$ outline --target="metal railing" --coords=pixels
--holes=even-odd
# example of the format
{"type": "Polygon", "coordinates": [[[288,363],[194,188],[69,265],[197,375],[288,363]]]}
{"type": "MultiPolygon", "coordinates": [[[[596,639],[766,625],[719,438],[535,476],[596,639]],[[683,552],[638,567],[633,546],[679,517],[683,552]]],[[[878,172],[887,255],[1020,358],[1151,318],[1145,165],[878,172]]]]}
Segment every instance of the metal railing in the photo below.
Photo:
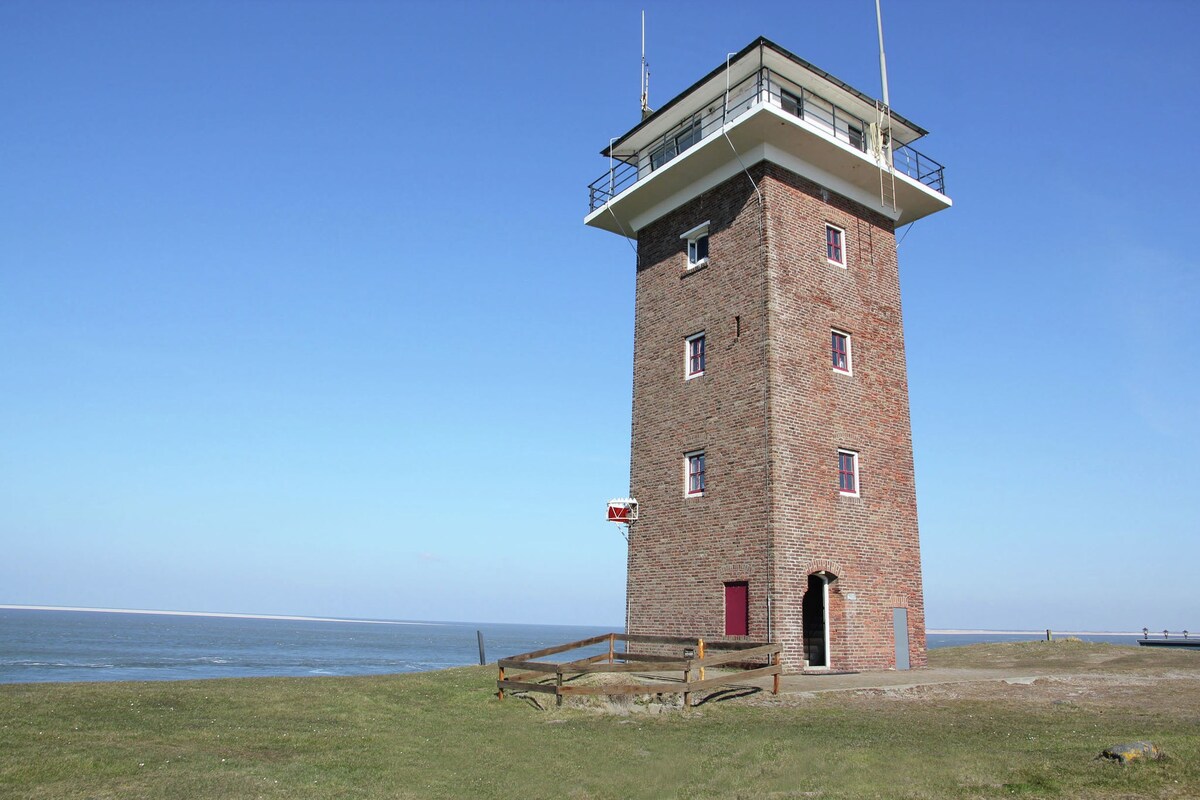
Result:
{"type": "Polygon", "coordinates": [[[771,104],[807,122],[828,136],[846,143],[864,153],[868,152],[868,137],[871,129],[866,121],[805,88],[779,76],[768,72],[768,99],[771,104]]]}
{"type": "MultiPolygon", "coordinates": [[[[866,121],[812,92],[783,78],[766,68],[762,68],[707,103],[703,109],[692,114],[636,153],[610,157],[610,169],[589,185],[589,212],[599,208],[643,177],[647,176],[755,107],[765,102],[803,119],[829,137],[846,143],[865,153],[870,151],[870,127],[866,121]]],[[[893,168],[944,194],[944,166],[907,145],[897,145],[892,150],[893,168]]]]}
{"type": "Polygon", "coordinates": [[[893,168],[897,170],[940,193],[945,194],[943,165],[924,155],[908,145],[893,146],[892,155],[893,168]]]}
{"type": "MultiPolygon", "coordinates": [[[[1184,641],[1189,639],[1189,630],[1184,630],[1180,632],[1172,632],[1168,630],[1164,630],[1161,632],[1163,640],[1169,640],[1173,636],[1181,637],[1184,641]]],[[[1147,628],[1143,628],[1143,639],[1151,639],[1151,631],[1147,628]]],[[[1155,633],[1152,635],[1156,636],[1159,634],[1155,633]]]]}
{"type": "Polygon", "coordinates": [[[636,153],[622,157],[612,156],[609,170],[589,185],[589,211],[595,210],[641,178],[662,167],[687,150],[720,130],[726,123],[739,117],[759,102],[765,70],[760,70],[706,103],[704,109],[689,116],[636,153]]]}

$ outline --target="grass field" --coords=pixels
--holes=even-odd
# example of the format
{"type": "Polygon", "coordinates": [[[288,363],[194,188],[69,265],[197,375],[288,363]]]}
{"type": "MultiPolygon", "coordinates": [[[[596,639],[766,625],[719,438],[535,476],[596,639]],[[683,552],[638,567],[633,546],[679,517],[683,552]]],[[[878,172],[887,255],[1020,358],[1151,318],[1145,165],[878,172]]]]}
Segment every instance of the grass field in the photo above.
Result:
{"type": "Polygon", "coordinates": [[[906,689],[745,698],[706,704],[690,712],[616,715],[576,709],[542,712],[519,700],[495,700],[492,667],[380,677],[228,680],[148,683],[0,685],[0,797],[31,798],[935,798],[1032,796],[1082,798],[1200,798],[1200,653],[1154,651],[1082,643],[977,645],[932,652],[933,665],[964,669],[1005,664],[1038,673],[1041,666],[1063,674],[1027,686],[992,682],[906,689]],[[1093,759],[1105,746],[1136,739],[1152,739],[1169,754],[1166,760],[1123,767],[1093,759]]]}

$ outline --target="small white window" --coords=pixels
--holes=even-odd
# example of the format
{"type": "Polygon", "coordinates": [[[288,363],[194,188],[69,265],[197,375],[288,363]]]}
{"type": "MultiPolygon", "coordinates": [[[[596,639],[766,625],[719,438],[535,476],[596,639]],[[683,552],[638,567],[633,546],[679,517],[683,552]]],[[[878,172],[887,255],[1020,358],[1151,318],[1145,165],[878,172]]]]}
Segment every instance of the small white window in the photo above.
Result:
{"type": "Polygon", "coordinates": [[[687,249],[688,269],[693,269],[707,264],[709,259],[709,230],[710,222],[706,222],[680,235],[682,239],[687,239],[687,249]]]}
{"type": "Polygon", "coordinates": [[[684,459],[685,481],[685,496],[690,497],[703,496],[705,489],[705,451],[694,451],[685,454],[684,459]]]}
{"type": "Polygon", "coordinates": [[[851,337],[849,333],[835,329],[831,333],[831,348],[832,366],[834,371],[842,374],[851,375],[852,371],[851,337]]]}
{"type": "Polygon", "coordinates": [[[826,228],[827,260],[832,264],[845,268],[846,264],[845,235],[844,230],[827,222],[826,228]]]}
{"type": "Polygon", "coordinates": [[[685,378],[689,380],[704,375],[706,366],[706,335],[702,332],[688,337],[685,341],[685,378]]]}
{"type": "Polygon", "coordinates": [[[845,496],[859,497],[860,491],[858,453],[847,450],[838,450],[838,469],[839,493],[845,496]]]}

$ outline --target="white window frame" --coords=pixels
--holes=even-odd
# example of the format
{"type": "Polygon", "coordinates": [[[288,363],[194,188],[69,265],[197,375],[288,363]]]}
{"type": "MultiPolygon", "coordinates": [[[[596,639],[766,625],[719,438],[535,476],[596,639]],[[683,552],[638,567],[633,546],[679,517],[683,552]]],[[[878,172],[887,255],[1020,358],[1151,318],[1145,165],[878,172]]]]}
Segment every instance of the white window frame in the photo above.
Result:
{"type": "Polygon", "coordinates": [[[689,380],[701,377],[705,374],[707,365],[707,352],[705,332],[702,331],[685,338],[685,380],[689,380]],[[692,343],[699,339],[704,340],[705,352],[704,356],[705,368],[695,372],[691,372],[691,351],[692,343]]]}
{"type": "Polygon", "coordinates": [[[707,483],[707,459],[705,458],[705,488],[697,492],[690,491],[690,462],[693,457],[705,457],[705,450],[700,449],[686,452],[683,458],[683,482],[684,498],[690,498],[703,497],[706,491],[707,483]]]}
{"type": "MultiPolygon", "coordinates": [[[[702,258],[694,259],[695,248],[699,239],[703,237],[709,237],[710,220],[705,222],[682,234],[679,238],[687,240],[687,268],[690,270],[709,264],[709,258],[707,255],[702,258]]],[[[711,239],[708,246],[711,248],[711,239]]]]}
{"type": "Polygon", "coordinates": [[[831,366],[834,372],[841,375],[849,376],[853,376],[852,337],[850,333],[844,330],[836,328],[831,328],[830,352],[831,366]],[[846,345],[846,368],[844,370],[832,365],[832,334],[836,334],[844,337],[846,345]]]}
{"type": "Polygon", "coordinates": [[[847,268],[848,241],[846,233],[844,229],[827,221],[826,226],[826,235],[824,243],[828,263],[839,267],[845,269],[847,268]],[[828,244],[829,230],[836,230],[840,236],[842,261],[839,261],[828,257],[828,244]]]}
{"type": "Polygon", "coordinates": [[[838,474],[838,490],[840,495],[848,497],[859,497],[861,494],[861,461],[859,452],[843,448],[838,448],[838,454],[839,460],[837,466],[839,467],[838,474]],[[846,491],[841,488],[840,475],[840,457],[844,454],[852,456],[854,473],[855,487],[853,492],[846,491]]]}

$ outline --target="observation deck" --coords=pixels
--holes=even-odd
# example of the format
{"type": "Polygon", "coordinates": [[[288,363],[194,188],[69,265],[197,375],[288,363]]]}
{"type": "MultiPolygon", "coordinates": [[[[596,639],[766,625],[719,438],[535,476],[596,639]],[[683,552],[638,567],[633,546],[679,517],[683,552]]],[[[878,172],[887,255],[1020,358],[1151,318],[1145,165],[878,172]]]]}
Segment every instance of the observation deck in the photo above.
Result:
{"type": "Polygon", "coordinates": [[[886,215],[900,226],[949,207],[943,166],[911,146],[927,132],[866,95],[761,37],[608,146],[600,153],[609,158],[609,169],[588,186],[589,204],[585,224],[629,236],[666,212],[765,158],[886,215]]]}

